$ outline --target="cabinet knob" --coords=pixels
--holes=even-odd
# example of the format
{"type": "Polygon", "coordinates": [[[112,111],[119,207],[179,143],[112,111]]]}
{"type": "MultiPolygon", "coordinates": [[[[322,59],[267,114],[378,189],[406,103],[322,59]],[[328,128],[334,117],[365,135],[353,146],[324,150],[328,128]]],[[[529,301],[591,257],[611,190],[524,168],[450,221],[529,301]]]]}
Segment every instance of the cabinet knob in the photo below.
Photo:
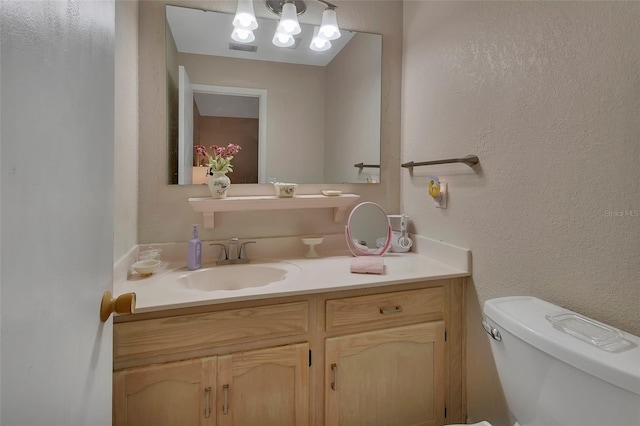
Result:
{"type": "Polygon", "coordinates": [[[100,320],[105,323],[113,312],[120,313],[134,313],[136,301],[136,293],[125,293],[114,299],[111,292],[107,290],[104,293],[101,301],[100,314],[100,320]]]}

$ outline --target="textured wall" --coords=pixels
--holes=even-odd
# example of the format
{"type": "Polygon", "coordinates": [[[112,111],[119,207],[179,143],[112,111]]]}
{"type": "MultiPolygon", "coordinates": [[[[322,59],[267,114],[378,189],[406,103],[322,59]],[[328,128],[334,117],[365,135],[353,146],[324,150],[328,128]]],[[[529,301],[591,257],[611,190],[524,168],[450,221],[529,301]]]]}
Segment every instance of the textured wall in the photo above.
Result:
{"type": "Polygon", "coordinates": [[[114,219],[114,261],[118,260],[137,244],[137,234],[138,188],[136,184],[138,179],[138,44],[132,41],[138,38],[138,6],[137,1],[116,1],[115,22],[116,28],[115,39],[115,146],[114,219]]]}
{"type": "MultiPolygon", "coordinates": [[[[202,216],[195,214],[187,202],[188,197],[209,196],[208,189],[198,186],[187,187],[166,185],[167,152],[163,150],[167,143],[165,46],[164,3],[160,1],[140,1],[139,42],[140,145],[139,180],[139,243],[187,241],[190,237],[191,223],[202,223],[202,216]]],[[[383,35],[381,137],[382,163],[384,167],[381,185],[354,184],[348,185],[331,185],[331,187],[360,194],[363,199],[378,202],[391,213],[397,212],[400,204],[399,184],[400,128],[400,96],[402,25],[402,1],[334,1],[338,6],[338,21],[342,27],[358,31],[374,32],[383,35]]],[[[282,235],[342,233],[344,223],[334,223],[331,209],[312,209],[303,211],[233,212],[216,215],[216,230],[202,230],[202,239],[218,239],[236,236],[243,238],[282,235]]],[[[230,195],[273,194],[273,188],[268,185],[232,185],[230,195]]],[[[301,22],[318,21],[323,8],[321,3],[310,2],[306,13],[301,16],[301,22]],[[318,12],[314,19],[312,10],[318,12]]],[[[207,9],[233,12],[235,2],[212,2],[204,2],[207,9]]],[[[302,185],[299,189],[304,193],[318,193],[325,185],[302,185]]],[[[256,15],[269,16],[264,2],[255,2],[256,15]]],[[[172,4],[203,7],[203,2],[192,1],[171,1],[172,4]]]]}
{"type": "Polygon", "coordinates": [[[504,410],[500,413],[502,398],[490,360],[488,341],[480,326],[481,304],[488,298],[511,295],[534,295],[640,335],[640,157],[640,76],[639,2],[412,2],[404,4],[403,90],[402,107],[402,161],[435,159],[477,154],[482,164],[473,170],[462,164],[416,168],[412,177],[408,171],[402,172],[402,202],[418,234],[470,248],[473,253],[473,283],[468,298],[469,420],[489,419],[497,426],[507,423],[504,410]],[[436,174],[450,185],[449,209],[435,209],[426,196],[427,175],[436,174]]]}

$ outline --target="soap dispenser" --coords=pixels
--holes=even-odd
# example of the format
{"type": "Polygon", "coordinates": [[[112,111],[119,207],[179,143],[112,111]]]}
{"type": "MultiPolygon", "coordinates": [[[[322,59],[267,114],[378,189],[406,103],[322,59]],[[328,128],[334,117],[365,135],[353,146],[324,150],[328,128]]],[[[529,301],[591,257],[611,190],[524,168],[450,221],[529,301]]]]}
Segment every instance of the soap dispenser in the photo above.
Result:
{"type": "Polygon", "coordinates": [[[198,270],[201,266],[201,248],[202,246],[201,241],[198,236],[198,230],[197,232],[198,223],[193,225],[192,239],[188,243],[187,265],[189,270],[198,270]]]}

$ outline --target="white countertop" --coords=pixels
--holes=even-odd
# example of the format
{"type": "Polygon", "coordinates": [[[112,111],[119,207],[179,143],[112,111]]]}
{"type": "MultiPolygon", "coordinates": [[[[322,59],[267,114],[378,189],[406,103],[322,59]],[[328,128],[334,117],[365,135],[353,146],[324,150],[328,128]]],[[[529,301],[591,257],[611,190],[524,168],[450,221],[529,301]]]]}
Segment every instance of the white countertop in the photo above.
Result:
{"type": "MultiPolygon", "coordinates": [[[[380,286],[430,280],[469,276],[468,272],[415,253],[399,254],[390,253],[384,256],[385,271],[383,275],[350,273],[350,263],[354,258],[350,256],[338,256],[310,259],[272,259],[296,265],[300,271],[291,273],[285,279],[262,286],[233,290],[204,291],[186,288],[177,282],[180,277],[191,272],[186,269],[184,263],[163,263],[150,277],[140,277],[136,274],[130,274],[127,279],[114,283],[114,296],[129,292],[136,292],[136,313],[150,312],[171,309],[249,300],[380,286]]],[[[233,266],[209,264],[202,268],[228,268],[233,266]]]]}

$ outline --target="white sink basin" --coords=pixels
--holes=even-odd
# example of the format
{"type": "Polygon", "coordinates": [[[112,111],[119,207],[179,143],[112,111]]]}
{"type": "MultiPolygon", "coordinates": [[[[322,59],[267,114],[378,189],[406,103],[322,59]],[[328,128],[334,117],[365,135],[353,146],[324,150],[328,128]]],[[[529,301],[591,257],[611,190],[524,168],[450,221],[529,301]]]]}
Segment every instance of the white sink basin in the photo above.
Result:
{"type": "Polygon", "coordinates": [[[275,282],[279,282],[297,275],[300,273],[300,268],[295,265],[284,262],[270,262],[268,263],[254,263],[218,266],[197,270],[183,275],[178,278],[178,283],[183,287],[200,291],[237,290],[252,287],[261,287],[275,282]]]}

